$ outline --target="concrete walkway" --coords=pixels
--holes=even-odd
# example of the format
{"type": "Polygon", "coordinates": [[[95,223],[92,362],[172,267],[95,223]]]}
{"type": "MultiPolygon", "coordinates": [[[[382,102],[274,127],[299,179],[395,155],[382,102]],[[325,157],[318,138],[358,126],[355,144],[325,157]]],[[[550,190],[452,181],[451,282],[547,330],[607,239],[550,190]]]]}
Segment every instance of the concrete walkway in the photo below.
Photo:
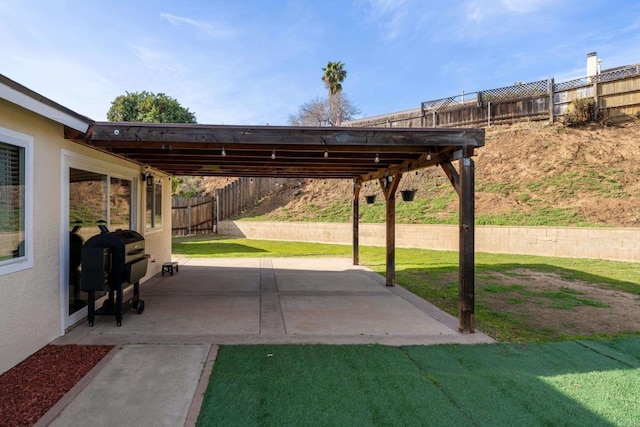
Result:
{"type": "Polygon", "coordinates": [[[458,320],[400,287],[385,287],[384,278],[364,267],[350,265],[350,260],[342,258],[235,259],[182,259],[179,271],[173,275],[156,276],[141,286],[141,296],[146,305],[143,315],[127,312],[119,328],[112,317],[98,317],[92,329],[84,321],[54,343],[59,344],[113,344],[119,347],[41,420],[41,425],[80,425],[90,420],[93,425],[135,424],[161,426],[194,425],[218,344],[351,344],[420,345],[451,343],[469,344],[494,342],[482,333],[464,335],[457,332],[458,320]]]}

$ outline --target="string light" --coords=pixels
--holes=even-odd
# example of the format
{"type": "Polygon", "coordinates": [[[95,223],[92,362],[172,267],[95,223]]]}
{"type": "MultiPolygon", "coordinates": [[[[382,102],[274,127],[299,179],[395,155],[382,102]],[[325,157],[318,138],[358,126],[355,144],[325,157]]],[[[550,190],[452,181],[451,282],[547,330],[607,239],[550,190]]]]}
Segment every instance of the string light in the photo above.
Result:
{"type": "Polygon", "coordinates": [[[431,155],[430,149],[429,148],[428,153],[426,158],[428,161],[431,160],[432,156],[431,155]]]}
{"type": "Polygon", "coordinates": [[[326,149],[325,148],[324,157],[324,158],[328,158],[329,156],[328,150],[326,149]]]}
{"type": "Polygon", "coordinates": [[[222,147],[221,156],[224,157],[226,156],[226,152],[224,146],[222,147]]]}
{"type": "Polygon", "coordinates": [[[375,163],[379,163],[380,160],[379,155],[377,152],[374,160],[375,163]]]}
{"type": "Polygon", "coordinates": [[[276,159],[276,155],[275,150],[273,150],[271,155],[271,159],[274,160],[276,159]]]}

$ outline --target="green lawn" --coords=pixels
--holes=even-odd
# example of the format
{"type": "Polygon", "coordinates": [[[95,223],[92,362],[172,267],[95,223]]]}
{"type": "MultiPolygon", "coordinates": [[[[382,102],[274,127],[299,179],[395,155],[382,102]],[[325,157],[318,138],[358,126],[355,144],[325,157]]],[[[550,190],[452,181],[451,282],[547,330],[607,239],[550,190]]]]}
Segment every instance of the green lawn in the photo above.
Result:
{"type": "Polygon", "coordinates": [[[540,344],[449,345],[430,346],[388,347],[375,345],[361,346],[222,346],[219,352],[198,420],[200,426],[294,425],[501,426],[573,425],[578,426],[640,426],[640,338],[629,338],[610,341],[576,341],[540,344]]]}

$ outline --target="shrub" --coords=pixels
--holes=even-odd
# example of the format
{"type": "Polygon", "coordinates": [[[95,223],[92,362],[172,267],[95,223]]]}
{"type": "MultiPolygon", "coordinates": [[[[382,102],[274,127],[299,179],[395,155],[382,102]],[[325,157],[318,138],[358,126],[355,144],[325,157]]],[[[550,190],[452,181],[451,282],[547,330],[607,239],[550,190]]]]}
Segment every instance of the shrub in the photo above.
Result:
{"type": "Polygon", "coordinates": [[[569,126],[577,126],[585,124],[595,119],[595,101],[591,98],[582,98],[572,101],[567,111],[564,122],[569,126]]]}

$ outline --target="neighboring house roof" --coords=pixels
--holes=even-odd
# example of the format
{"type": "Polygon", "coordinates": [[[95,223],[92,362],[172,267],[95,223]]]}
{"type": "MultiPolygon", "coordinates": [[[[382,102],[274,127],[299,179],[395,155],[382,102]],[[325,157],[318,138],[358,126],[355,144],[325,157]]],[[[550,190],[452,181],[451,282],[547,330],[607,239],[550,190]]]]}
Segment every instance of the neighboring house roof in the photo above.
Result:
{"type": "Polygon", "coordinates": [[[8,78],[0,73],[0,98],[24,108],[37,114],[81,132],[86,132],[88,128],[95,121],[87,117],[77,113],[8,78]]]}

